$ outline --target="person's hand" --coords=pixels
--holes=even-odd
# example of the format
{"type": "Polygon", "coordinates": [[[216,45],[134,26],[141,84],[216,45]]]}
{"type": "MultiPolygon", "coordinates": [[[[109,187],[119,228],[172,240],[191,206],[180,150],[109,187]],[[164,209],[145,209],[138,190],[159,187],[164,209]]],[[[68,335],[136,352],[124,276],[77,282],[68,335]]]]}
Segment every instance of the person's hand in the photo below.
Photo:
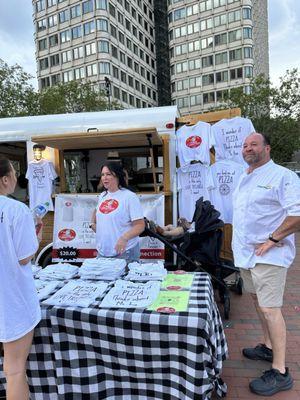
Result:
{"type": "Polygon", "coordinates": [[[122,254],[126,250],[127,242],[127,241],[122,235],[118,240],[115,246],[115,251],[116,249],[117,254],[122,254]]]}
{"type": "Polygon", "coordinates": [[[281,242],[277,243],[274,242],[270,240],[267,240],[267,241],[263,243],[256,246],[255,254],[258,256],[262,256],[263,255],[269,250],[274,247],[282,247],[283,245],[281,242]]]}
{"type": "Polygon", "coordinates": [[[35,230],[36,228],[36,234],[39,242],[41,242],[42,238],[43,224],[42,219],[38,217],[36,219],[35,230]]]}

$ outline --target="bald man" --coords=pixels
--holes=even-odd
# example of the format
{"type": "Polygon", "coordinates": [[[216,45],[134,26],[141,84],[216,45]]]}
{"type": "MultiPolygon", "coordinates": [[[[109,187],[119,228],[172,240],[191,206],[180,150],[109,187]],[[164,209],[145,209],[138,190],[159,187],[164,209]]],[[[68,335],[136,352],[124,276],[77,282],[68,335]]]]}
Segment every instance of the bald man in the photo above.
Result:
{"type": "Polygon", "coordinates": [[[252,294],[264,334],[264,343],[260,344],[253,348],[243,349],[243,355],[249,359],[269,361],[273,366],[260,377],[250,382],[250,390],[258,395],[270,396],[280,391],[292,389],[293,380],[285,363],[286,339],[286,329],[281,310],[287,271],[294,259],[295,255],[294,232],[300,229],[300,181],[295,173],[274,163],[270,156],[270,144],[268,139],[264,134],[253,133],[245,139],[242,151],[243,157],[249,167],[241,177],[238,185],[233,195],[233,239],[232,243],[235,265],[240,268],[245,290],[252,294]]]}

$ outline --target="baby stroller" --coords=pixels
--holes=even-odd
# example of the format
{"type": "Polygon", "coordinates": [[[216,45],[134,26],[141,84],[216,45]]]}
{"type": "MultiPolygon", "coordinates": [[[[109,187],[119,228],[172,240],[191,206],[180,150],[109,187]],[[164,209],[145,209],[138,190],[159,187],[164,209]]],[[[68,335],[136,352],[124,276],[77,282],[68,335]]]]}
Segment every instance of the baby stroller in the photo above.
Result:
{"type": "Polygon", "coordinates": [[[196,206],[193,221],[196,229],[192,232],[188,231],[179,236],[168,238],[158,233],[147,224],[145,234],[149,236],[155,237],[161,241],[170,249],[178,255],[177,260],[177,268],[183,269],[189,272],[198,271],[207,272],[211,276],[214,286],[218,291],[220,299],[224,306],[224,315],[225,319],[229,319],[230,304],[229,286],[225,280],[228,276],[234,273],[235,277],[234,283],[230,287],[234,289],[237,293],[242,294],[242,281],[239,275],[239,271],[232,263],[224,261],[220,259],[220,254],[222,243],[224,222],[219,218],[220,214],[209,201],[204,201],[202,196],[196,203],[196,206]]]}

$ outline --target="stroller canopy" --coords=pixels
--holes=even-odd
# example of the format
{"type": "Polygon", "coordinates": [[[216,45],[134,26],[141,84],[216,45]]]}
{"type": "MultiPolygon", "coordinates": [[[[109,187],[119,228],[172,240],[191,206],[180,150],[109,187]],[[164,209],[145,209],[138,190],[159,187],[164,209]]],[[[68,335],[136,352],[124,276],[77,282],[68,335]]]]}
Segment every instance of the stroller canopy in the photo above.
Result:
{"type": "Polygon", "coordinates": [[[203,197],[201,197],[197,200],[193,220],[191,221],[195,222],[195,233],[201,234],[213,231],[224,226],[224,222],[219,218],[220,214],[208,200],[203,201],[203,197]]]}

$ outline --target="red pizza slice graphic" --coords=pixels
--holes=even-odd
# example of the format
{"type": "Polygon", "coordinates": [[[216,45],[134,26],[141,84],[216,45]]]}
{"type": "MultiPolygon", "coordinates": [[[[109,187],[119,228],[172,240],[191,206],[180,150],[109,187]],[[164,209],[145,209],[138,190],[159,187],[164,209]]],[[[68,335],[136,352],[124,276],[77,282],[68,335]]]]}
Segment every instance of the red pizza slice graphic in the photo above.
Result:
{"type": "Polygon", "coordinates": [[[196,148],[200,146],[202,142],[202,141],[201,137],[197,136],[190,136],[190,137],[186,139],[186,146],[190,148],[196,148]]]}
{"type": "Polygon", "coordinates": [[[99,211],[104,214],[108,214],[112,212],[118,208],[119,204],[117,200],[113,199],[107,199],[101,203],[99,207],[99,211]]]}
{"type": "Polygon", "coordinates": [[[59,231],[58,236],[61,241],[71,241],[76,238],[76,233],[73,229],[69,229],[67,228],[59,231]]]}

